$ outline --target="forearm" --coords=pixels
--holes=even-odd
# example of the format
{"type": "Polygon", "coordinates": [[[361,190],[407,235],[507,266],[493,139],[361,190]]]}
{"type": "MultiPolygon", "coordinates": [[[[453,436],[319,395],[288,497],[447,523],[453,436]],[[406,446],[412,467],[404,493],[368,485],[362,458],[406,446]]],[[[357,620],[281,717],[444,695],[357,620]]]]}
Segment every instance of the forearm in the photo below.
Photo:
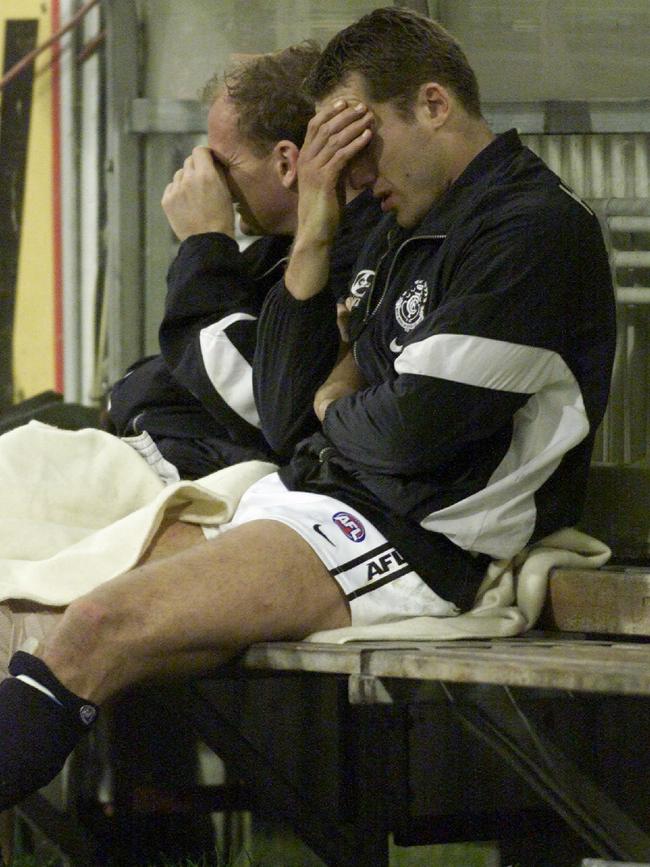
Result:
{"type": "Polygon", "coordinates": [[[259,427],[259,421],[252,396],[251,367],[255,346],[259,300],[257,287],[236,244],[222,235],[208,234],[190,238],[183,243],[169,273],[166,311],[159,332],[161,350],[167,366],[178,383],[197,399],[212,416],[241,436],[250,435],[249,426],[259,427]]]}
{"type": "Polygon", "coordinates": [[[319,420],[323,421],[327,408],[333,401],[354,393],[365,386],[365,381],[357,366],[349,346],[344,344],[341,351],[339,361],[326,380],[317,390],[314,400],[314,411],[319,420]]]}
{"type": "Polygon", "coordinates": [[[298,235],[292,249],[290,259],[285,274],[285,285],[288,292],[298,300],[307,300],[320,292],[328,284],[331,253],[331,239],[323,238],[315,240],[303,238],[298,235]]]}
{"type": "Polygon", "coordinates": [[[514,414],[526,399],[526,395],[482,389],[460,383],[407,375],[389,383],[364,389],[342,397],[333,403],[324,419],[323,430],[338,452],[361,469],[407,475],[435,472],[481,441],[488,439],[510,425],[514,414]]]}
{"type": "Polygon", "coordinates": [[[350,162],[367,144],[370,138],[369,125],[372,117],[363,105],[349,108],[342,99],[336,105],[322,108],[310,122],[297,164],[299,197],[297,229],[293,248],[285,277],[286,289],[297,300],[307,300],[322,291],[328,282],[330,265],[331,248],[340,222],[345,200],[345,173],[350,162]]]}
{"type": "Polygon", "coordinates": [[[264,435],[275,451],[282,455],[290,455],[296,442],[318,429],[318,421],[313,410],[314,395],[320,383],[325,380],[335,364],[339,343],[335,304],[328,292],[322,292],[305,301],[296,300],[280,282],[268,295],[259,320],[258,339],[254,361],[254,382],[255,396],[264,435]]]}
{"type": "Polygon", "coordinates": [[[250,302],[256,295],[255,288],[242,254],[234,241],[221,233],[206,233],[190,237],[181,244],[177,254],[168,271],[165,310],[162,327],[166,329],[184,323],[184,327],[199,326],[212,322],[235,310],[247,309],[250,302]]]}

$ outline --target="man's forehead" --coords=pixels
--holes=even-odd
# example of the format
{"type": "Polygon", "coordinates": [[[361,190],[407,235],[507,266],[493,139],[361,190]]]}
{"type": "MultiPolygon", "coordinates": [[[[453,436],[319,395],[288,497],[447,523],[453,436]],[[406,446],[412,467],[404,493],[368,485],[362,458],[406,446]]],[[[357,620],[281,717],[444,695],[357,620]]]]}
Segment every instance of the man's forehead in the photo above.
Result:
{"type": "Polygon", "coordinates": [[[368,98],[363,78],[357,74],[351,74],[331,91],[321,100],[316,105],[316,109],[319,110],[335,102],[341,98],[352,104],[360,102],[368,103],[368,98]]]}
{"type": "Polygon", "coordinates": [[[222,91],[217,96],[213,102],[208,115],[208,137],[210,146],[219,149],[223,148],[229,149],[240,143],[240,138],[238,124],[238,114],[234,105],[226,93],[222,91]]]}
{"type": "Polygon", "coordinates": [[[220,90],[216,95],[209,110],[208,117],[208,123],[221,126],[227,124],[229,125],[237,122],[238,115],[236,107],[225,90],[220,90]]]}

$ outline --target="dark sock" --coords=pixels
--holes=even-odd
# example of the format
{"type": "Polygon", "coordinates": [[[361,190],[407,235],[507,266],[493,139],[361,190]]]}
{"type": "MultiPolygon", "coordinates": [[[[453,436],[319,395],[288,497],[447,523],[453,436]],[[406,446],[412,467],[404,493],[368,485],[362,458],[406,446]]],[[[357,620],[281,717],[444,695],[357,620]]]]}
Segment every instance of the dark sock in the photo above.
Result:
{"type": "Polygon", "coordinates": [[[19,650],[13,656],[9,665],[11,676],[0,683],[0,811],[17,803],[52,780],[61,770],[67,757],[96,719],[98,708],[93,704],[78,697],[63,686],[41,659],[19,650]],[[34,687],[18,679],[19,674],[26,675],[48,689],[55,697],[56,701],[34,687]]]}

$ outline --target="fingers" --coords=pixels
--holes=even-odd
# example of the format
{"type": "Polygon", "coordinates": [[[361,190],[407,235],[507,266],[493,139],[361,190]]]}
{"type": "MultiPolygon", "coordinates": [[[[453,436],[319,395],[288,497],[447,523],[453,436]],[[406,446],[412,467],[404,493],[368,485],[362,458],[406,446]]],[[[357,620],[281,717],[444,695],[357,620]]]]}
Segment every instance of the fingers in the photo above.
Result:
{"type": "Polygon", "coordinates": [[[312,177],[315,184],[323,183],[327,186],[340,183],[348,165],[368,144],[372,138],[373,115],[363,103],[355,102],[350,105],[342,99],[335,103],[324,107],[310,121],[304,145],[300,152],[299,171],[304,186],[308,176],[312,177]]]}
{"type": "Polygon", "coordinates": [[[349,124],[357,120],[368,113],[365,105],[361,102],[349,103],[345,100],[341,99],[320,109],[310,121],[306,138],[307,142],[321,131],[327,134],[336,133],[349,124]]]}
{"type": "Polygon", "coordinates": [[[215,159],[211,150],[206,147],[196,147],[184,161],[183,166],[175,172],[171,181],[166,187],[160,202],[174,232],[183,241],[188,235],[211,231],[218,231],[232,236],[234,232],[233,204],[225,170],[215,159]]]}
{"type": "Polygon", "coordinates": [[[210,149],[204,146],[196,146],[185,162],[190,164],[192,170],[201,173],[205,173],[209,176],[216,174],[223,178],[223,167],[210,149]]]}
{"type": "Polygon", "coordinates": [[[339,166],[348,162],[357,153],[366,146],[372,135],[371,127],[374,120],[372,113],[361,102],[351,106],[341,100],[320,110],[310,122],[304,148],[306,157],[315,161],[319,167],[325,167],[329,163],[339,166]]]}
{"type": "Polygon", "coordinates": [[[171,182],[166,186],[163,198],[186,186],[196,184],[197,182],[218,183],[225,189],[227,189],[225,170],[215,157],[213,153],[208,147],[195,147],[190,155],[184,160],[182,167],[175,171],[171,182]]]}
{"type": "Polygon", "coordinates": [[[182,181],[187,178],[204,175],[208,179],[213,179],[215,175],[224,180],[224,171],[223,167],[214,156],[213,152],[207,147],[200,146],[193,149],[192,153],[187,156],[182,165],[174,174],[172,183],[177,183],[182,181]]]}

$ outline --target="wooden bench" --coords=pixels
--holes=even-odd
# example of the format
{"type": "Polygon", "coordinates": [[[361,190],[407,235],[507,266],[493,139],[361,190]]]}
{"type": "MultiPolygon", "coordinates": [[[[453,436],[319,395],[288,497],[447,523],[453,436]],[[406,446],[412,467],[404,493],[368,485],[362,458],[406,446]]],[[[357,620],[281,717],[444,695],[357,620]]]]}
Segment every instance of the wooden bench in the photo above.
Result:
{"type": "Polygon", "coordinates": [[[282,642],[258,644],[250,648],[240,662],[245,669],[272,671],[310,672],[323,675],[336,674],[347,676],[350,702],[370,704],[390,702],[391,691],[383,686],[387,680],[414,682],[416,692],[423,682],[436,682],[495,685],[524,688],[594,692],[602,694],[650,696],[650,644],[557,636],[552,638],[548,633],[510,639],[425,642],[357,642],[345,645],[282,642]]]}
{"type": "Polygon", "coordinates": [[[357,643],[339,646],[304,643],[269,643],[252,646],[238,663],[239,689],[252,691],[243,715],[261,716],[267,735],[303,713],[309,721],[284,748],[274,752],[272,738],[238,728],[223,710],[222,678],[200,681],[185,694],[195,723],[207,742],[252,786],[258,808],[289,823],[329,865],[388,865],[388,833],[406,844],[496,837],[502,841],[504,863],[527,863],[525,851],[534,837],[545,845],[562,847],[623,861],[650,862],[650,793],[645,783],[650,771],[650,749],[646,747],[650,709],[650,469],[594,467],[591,475],[583,529],[608,542],[618,556],[602,570],[556,569],[550,576],[547,602],[537,631],[516,639],[486,641],[357,643]],[[329,804],[317,790],[310,801],[307,777],[290,773],[292,744],[303,738],[313,773],[330,773],[329,804]],[[430,762],[432,730],[448,750],[468,749],[472,760],[463,768],[453,761],[430,762]],[[507,810],[508,795],[498,791],[493,811],[470,794],[480,774],[489,793],[501,784],[517,793],[507,810]],[[339,742],[324,750],[323,724],[316,711],[331,718],[339,742]],[[570,845],[552,817],[559,816],[575,837],[570,845]],[[268,704],[285,700],[285,712],[276,719],[268,704]],[[536,807],[520,789],[521,781],[539,799],[536,807]],[[447,771],[452,764],[459,781],[450,786],[447,771]],[[513,840],[512,824],[520,823],[522,833],[513,840]],[[484,748],[478,756],[467,740],[484,748]]]}
{"type": "MultiPolygon", "coordinates": [[[[636,614],[649,592],[647,573],[635,566],[633,571],[576,572],[559,569],[552,577],[545,623],[590,625],[587,633],[545,629],[514,639],[449,642],[386,642],[339,645],[284,642],[255,644],[235,663],[219,673],[176,690],[159,692],[166,709],[178,707],[185,727],[189,719],[204,740],[225,762],[229,774],[225,787],[171,793],[172,810],[207,811],[246,809],[290,826],[329,865],[388,866],[389,833],[401,845],[481,839],[499,839],[504,863],[523,863],[530,846],[557,846],[573,853],[572,866],[588,855],[634,862],[650,861],[650,842],[643,817],[650,806],[645,784],[650,768],[650,645],[648,624],[636,614]],[[593,632],[628,631],[625,637],[594,636],[593,632]]],[[[132,817],[143,788],[130,749],[123,749],[151,710],[132,715],[130,700],[112,736],[117,793],[113,823],[123,835],[138,834],[140,826],[132,817]]],[[[65,822],[37,796],[25,804],[22,812],[82,865],[95,844],[82,824],[65,822]]],[[[156,795],[164,805],[165,791],[156,795]]]]}
{"type": "Polygon", "coordinates": [[[642,820],[649,803],[645,784],[650,766],[650,752],[645,746],[650,715],[650,643],[570,636],[556,632],[496,641],[365,643],[338,646],[307,643],[270,643],[251,646],[234,671],[200,681],[183,691],[184,705],[204,739],[251,788],[255,810],[290,824],[328,865],[388,865],[388,834],[402,844],[497,838],[503,843],[504,864],[524,859],[534,837],[540,845],[572,847],[574,865],[578,854],[638,862],[650,861],[650,837],[642,820]],[[636,803],[631,812],[621,791],[628,791],[636,803]],[[487,793],[484,799],[475,794],[479,778],[487,793]],[[593,742],[587,734],[586,722],[593,726],[593,742]],[[619,777],[609,780],[613,763],[619,777]],[[571,829],[569,843],[562,823],[571,829]]]}

